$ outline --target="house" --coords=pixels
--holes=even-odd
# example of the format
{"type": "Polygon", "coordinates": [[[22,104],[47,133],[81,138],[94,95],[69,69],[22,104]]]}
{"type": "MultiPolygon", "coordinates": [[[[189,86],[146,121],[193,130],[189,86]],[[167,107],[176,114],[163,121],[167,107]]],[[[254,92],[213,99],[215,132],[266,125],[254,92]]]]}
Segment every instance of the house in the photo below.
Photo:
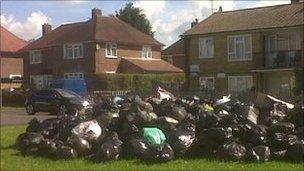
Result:
{"type": "Polygon", "coordinates": [[[161,52],[161,58],[166,61],[179,68],[183,70],[185,69],[185,65],[186,60],[185,51],[184,39],[179,39],[179,40],[168,47],[161,52]]]}
{"type": "Polygon", "coordinates": [[[24,57],[24,66],[25,78],[28,84],[33,83],[39,88],[45,87],[49,81],[55,78],[65,78],[69,79],[78,78],[84,78],[89,88],[91,83],[96,81],[96,74],[106,73],[110,74],[121,73],[179,73],[183,71],[178,68],[173,66],[161,59],[161,49],[163,45],[152,37],[141,32],[114,16],[103,16],[100,9],[94,8],[91,13],[92,17],[87,21],[68,24],[64,24],[53,30],[51,25],[46,23],[42,27],[42,37],[31,43],[21,50],[24,57]]]}
{"type": "Polygon", "coordinates": [[[304,23],[303,10],[304,12],[303,2],[293,2],[290,4],[237,10],[224,12],[220,10],[194,26],[194,27],[184,33],[187,60],[189,64],[186,69],[189,73],[189,78],[188,80],[189,88],[193,90],[212,91],[219,95],[230,93],[238,95],[259,91],[288,99],[292,98],[293,94],[292,91],[295,85],[295,76],[293,72],[296,65],[303,68],[303,29],[304,23]]]}
{"type": "Polygon", "coordinates": [[[1,56],[0,60],[1,66],[1,89],[6,88],[15,88],[20,87],[22,83],[23,71],[23,60],[21,56],[16,52],[28,44],[27,43],[27,42],[17,37],[17,36],[10,32],[8,30],[1,26],[1,39],[0,52],[1,56]]]}

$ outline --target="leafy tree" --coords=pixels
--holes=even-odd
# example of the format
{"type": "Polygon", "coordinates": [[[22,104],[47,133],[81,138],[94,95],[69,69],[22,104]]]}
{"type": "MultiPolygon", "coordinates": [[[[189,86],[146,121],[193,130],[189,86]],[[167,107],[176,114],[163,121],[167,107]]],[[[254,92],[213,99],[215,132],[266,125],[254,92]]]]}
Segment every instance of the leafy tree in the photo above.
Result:
{"type": "Polygon", "coordinates": [[[132,2],[128,2],[130,3],[126,3],[125,7],[119,10],[119,12],[116,11],[116,17],[136,28],[144,33],[145,33],[152,36],[153,38],[154,32],[151,31],[152,27],[150,21],[147,19],[145,14],[144,14],[142,9],[134,7],[132,2]]]}

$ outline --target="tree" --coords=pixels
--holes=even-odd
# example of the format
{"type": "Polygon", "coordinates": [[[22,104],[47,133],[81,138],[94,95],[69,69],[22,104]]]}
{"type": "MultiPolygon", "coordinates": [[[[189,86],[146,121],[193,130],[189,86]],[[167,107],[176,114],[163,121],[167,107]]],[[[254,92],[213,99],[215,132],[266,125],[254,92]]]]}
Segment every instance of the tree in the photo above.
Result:
{"type": "Polygon", "coordinates": [[[119,10],[119,12],[116,11],[116,17],[136,28],[144,33],[145,33],[152,36],[153,38],[154,33],[155,32],[151,31],[152,27],[150,21],[147,19],[145,14],[144,14],[142,9],[134,7],[132,2],[128,2],[130,3],[126,3],[125,7],[119,10]]]}

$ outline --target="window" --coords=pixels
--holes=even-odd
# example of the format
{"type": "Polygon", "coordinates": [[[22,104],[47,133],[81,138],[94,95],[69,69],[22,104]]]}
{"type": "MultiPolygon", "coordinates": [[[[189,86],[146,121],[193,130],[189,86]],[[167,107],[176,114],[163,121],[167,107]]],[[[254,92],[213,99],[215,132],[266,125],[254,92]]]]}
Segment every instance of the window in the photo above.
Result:
{"type": "Polygon", "coordinates": [[[65,73],[64,76],[65,79],[80,79],[84,78],[83,73],[65,73]]]}
{"type": "Polygon", "coordinates": [[[20,74],[9,74],[9,79],[18,79],[22,78],[22,75],[20,74]]]}
{"type": "Polygon", "coordinates": [[[150,46],[143,46],[142,53],[142,58],[150,58],[151,60],[152,56],[152,47],[150,46]]]}
{"type": "Polygon", "coordinates": [[[167,56],[167,62],[171,64],[173,64],[173,57],[171,56],[167,56]]]}
{"type": "Polygon", "coordinates": [[[199,82],[201,90],[205,90],[209,91],[214,90],[214,77],[199,77],[199,82]]]}
{"type": "Polygon", "coordinates": [[[213,38],[209,38],[209,37],[207,38],[200,38],[199,41],[199,58],[213,58],[214,51],[214,47],[213,38]]]}
{"type": "Polygon", "coordinates": [[[252,76],[229,76],[228,79],[228,89],[229,93],[233,93],[232,94],[236,93],[236,94],[248,91],[253,87],[253,80],[252,76]]]}
{"type": "Polygon", "coordinates": [[[228,61],[236,61],[251,60],[252,58],[252,50],[251,35],[240,35],[236,36],[228,36],[227,42],[228,46],[228,61]]]}
{"type": "Polygon", "coordinates": [[[35,51],[30,51],[30,64],[38,64],[42,62],[42,58],[41,51],[39,50],[33,50],[35,51]]]}
{"type": "Polygon", "coordinates": [[[199,65],[190,65],[190,72],[199,72],[199,65]]]}
{"type": "Polygon", "coordinates": [[[270,35],[266,36],[267,43],[266,50],[268,52],[286,51],[293,50],[300,50],[301,48],[301,37],[297,35],[300,35],[296,33],[292,33],[290,34],[278,34],[270,35]]]}
{"type": "Polygon", "coordinates": [[[117,44],[113,43],[106,43],[106,57],[112,58],[110,57],[114,58],[117,58],[117,44]]]}
{"type": "Polygon", "coordinates": [[[64,47],[64,59],[71,59],[82,58],[83,56],[83,47],[82,43],[71,43],[69,44],[65,44],[64,47]]]}

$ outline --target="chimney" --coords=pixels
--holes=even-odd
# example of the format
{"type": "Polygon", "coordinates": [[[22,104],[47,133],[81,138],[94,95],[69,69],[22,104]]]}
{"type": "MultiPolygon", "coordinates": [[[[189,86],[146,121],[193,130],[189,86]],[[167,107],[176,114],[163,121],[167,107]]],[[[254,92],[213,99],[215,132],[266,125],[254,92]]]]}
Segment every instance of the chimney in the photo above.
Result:
{"type": "Polygon", "coordinates": [[[101,18],[102,17],[102,13],[100,9],[97,8],[93,8],[92,11],[92,19],[94,19],[101,18]]]}
{"type": "Polygon", "coordinates": [[[52,26],[50,24],[46,23],[45,22],[42,26],[42,36],[46,35],[47,34],[52,31],[52,26]]]}
{"type": "Polygon", "coordinates": [[[222,10],[222,6],[219,6],[218,12],[220,13],[224,10],[222,10]]]}
{"type": "Polygon", "coordinates": [[[198,19],[196,17],[195,21],[191,22],[191,28],[195,26],[198,22],[198,19]]]}

